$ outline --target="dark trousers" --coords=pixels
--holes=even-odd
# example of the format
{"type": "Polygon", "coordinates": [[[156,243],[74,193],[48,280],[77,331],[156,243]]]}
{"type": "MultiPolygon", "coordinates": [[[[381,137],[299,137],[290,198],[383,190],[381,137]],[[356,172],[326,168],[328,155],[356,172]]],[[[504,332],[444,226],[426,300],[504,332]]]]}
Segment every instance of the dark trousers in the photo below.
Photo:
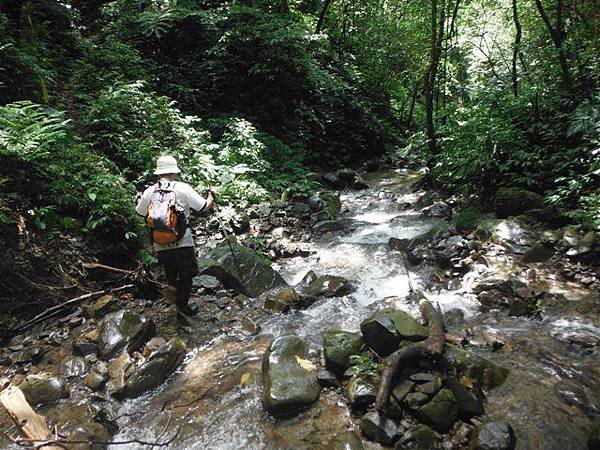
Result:
{"type": "Polygon", "coordinates": [[[158,261],[164,268],[168,284],[177,288],[176,297],[176,306],[183,307],[188,304],[192,286],[192,280],[198,273],[198,268],[195,255],[195,251],[193,247],[185,247],[167,250],[157,251],[158,261]]]}

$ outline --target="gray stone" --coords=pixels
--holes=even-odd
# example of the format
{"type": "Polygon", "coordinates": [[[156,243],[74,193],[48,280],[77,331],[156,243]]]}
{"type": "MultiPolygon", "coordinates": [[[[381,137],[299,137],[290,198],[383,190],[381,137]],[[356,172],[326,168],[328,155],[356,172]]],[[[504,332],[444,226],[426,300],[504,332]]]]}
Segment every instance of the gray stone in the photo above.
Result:
{"type": "Polygon", "coordinates": [[[326,387],[338,387],[340,383],[338,381],[336,374],[331,371],[327,370],[319,370],[317,374],[317,378],[321,386],[326,387]]]}
{"type": "Polygon", "coordinates": [[[529,249],[523,254],[522,259],[523,263],[527,264],[531,263],[544,262],[550,259],[554,254],[554,248],[541,244],[537,244],[539,245],[535,245],[529,249]]]}
{"type": "Polygon", "coordinates": [[[42,373],[29,375],[18,385],[27,400],[32,406],[52,403],[61,399],[69,396],[63,381],[56,377],[42,373]]]}
{"type": "Polygon", "coordinates": [[[109,359],[115,356],[124,349],[130,352],[140,349],[147,340],[151,337],[154,332],[154,324],[138,314],[130,310],[123,310],[106,315],[100,326],[98,341],[98,348],[99,356],[104,359],[109,359]]]}
{"type": "Polygon", "coordinates": [[[432,205],[422,209],[422,213],[427,217],[449,218],[452,214],[452,208],[446,203],[442,201],[438,201],[433,203],[432,205]]]}
{"type": "Polygon", "coordinates": [[[285,416],[294,414],[308,407],[318,400],[321,390],[317,377],[317,370],[313,363],[308,360],[308,344],[296,336],[282,336],[274,340],[264,354],[262,364],[263,400],[267,411],[275,416],[285,416]]]}
{"type": "Polygon", "coordinates": [[[404,380],[394,387],[391,394],[396,400],[397,402],[401,403],[412,390],[415,385],[413,381],[408,380],[404,380]]]}
{"type": "Polygon", "coordinates": [[[255,298],[271,289],[288,286],[282,277],[272,269],[270,261],[265,257],[250,249],[233,242],[224,242],[207,253],[206,257],[198,259],[200,274],[214,276],[220,280],[227,289],[234,289],[238,292],[255,298]]]}
{"type": "Polygon", "coordinates": [[[363,434],[367,437],[383,445],[389,446],[395,442],[399,437],[399,430],[396,424],[385,416],[376,411],[372,411],[365,414],[360,421],[360,427],[363,434]]]}
{"type": "Polygon", "coordinates": [[[110,295],[104,295],[96,300],[91,304],[83,307],[83,311],[85,316],[89,318],[101,318],[112,312],[118,311],[120,308],[120,303],[117,297],[110,295]]]}
{"type": "Polygon", "coordinates": [[[339,434],[333,439],[328,443],[327,450],[364,450],[362,442],[359,436],[354,432],[345,432],[339,434]]]}
{"type": "Polygon", "coordinates": [[[429,400],[429,396],[423,393],[417,392],[409,393],[405,398],[405,402],[407,406],[411,409],[415,410],[425,403],[429,400]]]}
{"type": "Polygon", "coordinates": [[[432,400],[418,409],[415,413],[418,418],[438,431],[444,433],[449,431],[455,423],[458,414],[455,397],[451,390],[447,389],[442,389],[434,396],[432,400]]]}
{"type": "Polygon", "coordinates": [[[85,356],[97,353],[98,348],[96,344],[91,342],[85,341],[78,341],[73,344],[73,354],[76,356],[85,356]]]}
{"type": "Polygon", "coordinates": [[[365,406],[374,402],[376,398],[379,386],[380,379],[370,374],[361,373],[351,377],[347,385],[347,394],[349,403],[354,406],[365,406]]]}
{"type": "Polygon", "coordinates": [[[162,383],[180,366],[184,359],[186,351],[185,343],[180,338],[174,338],[161,347],[148,358],[143,364],[136,368],[127,376],[121,396],[131,398],[136,397],[162,383]]]}
{"type": "Polygon", "coordinates": [[[218,289],[221,287],[221,283],[216,277],[209,275],[200,275],[193,278],[193,287],[198,288],[196,289],[202,288],[213,291],[218,289]]]}
{"type": "Polygon", "coordinates": [[[397,444],[394,450],[404,450],[408,449],[421,450],[430,450],[434,448],[437,440],[436,432],[428,426],[423,424],[418,424],[407,432],[397,444]]]}
{"type": "Polygon", "coordinates": [[[512,427],[508,424],[499,422],[489,422],[482,425],[478,430],[476,442],[476,450],[514,450],[516,441],[512,427]]]}
{"type": "Polygon", "coordinates": [[[541,209],[545,208],[544,198],[539,194],[523,189],[515,187],[502,187],[497,192],[494,201],[494,205],[496,213],[500,218],[504,218],[525,213],[530,210],[541,209]]]}
{"type": "Polygon", "coordinates": [[[105,362],[100,361],[89,370],[84,383],[89,388],[94,391],[99,390],[107,382],[108,378],[108,368],[105,362]]]}
{"type": "Polygon", "coordinates": [[[323,344],[326,367],[338,375],[342,375],[350,366],[349,358],[353,355],[359,354],[364,344],[361,334],[338,330],[328,330],[323,337],[323,344]]]}
{"type": "Polygon", "coordinates": [[[512,252],[522,254],[535,243],[535,236],[529,227],[515,219],[493,219],[484,221],[479,225],[475,231],[476,236],[482,239],[486,239],[503,246],[512,252]]]}

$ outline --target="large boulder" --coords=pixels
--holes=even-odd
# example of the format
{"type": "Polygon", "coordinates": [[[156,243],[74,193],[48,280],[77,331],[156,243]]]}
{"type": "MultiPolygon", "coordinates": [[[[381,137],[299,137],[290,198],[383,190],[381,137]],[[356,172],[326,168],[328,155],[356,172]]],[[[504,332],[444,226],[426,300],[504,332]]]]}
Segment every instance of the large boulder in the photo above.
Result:
{"type": "Polygon", "coordinates": [[[233,289],[251,297],[257,297],[271,289],[287,286],[286,282],[277,272],[273,270],[268,259],[253,250],[233,242],[225,242],[210,251],[202,258],[197,259],[201,275],[212,275],[219,279],[225,287],[233,289]]]}
{"type": "Polygon", "coordinates": [[[100,326],[98,341],[98,352],[100,357],[104,359],[110,359],[115,356],[124,349],[130,352],[138,350],[151,337],[154,332],[154,324],[138,314],[130,310],[122,310],[106,315],[100,326]]]}
{"type": "Polygon", "coordinates": [[[155,351],[143,364],[133,370],[127,377],[123,390],[120,394],[123,397],[127,397],[131,398],[136,397],[162,383],[180,366],[184,359],[186,351],[185,343],[180,338],[174,338],[155,351]]]}
{"type": "Polygon", "coordinates": [[[482,425],[476,434],[474,434],[475,444],[473,447],[477,450],[513,450],[515,447],[516,439],[512,428],[509,424],[498,422],[489,422],[482,425]]]}
{"type": "Polygon", "coordinates": [[[308,407],[318,400],[320,393],[320,385],[317,378],[317,369],[308,359],[309,345],[297,336],[289,335],[275,339],[264,354],[262,363],[263,401],[268,412],[275,416],[285,416],[294,414],[308,407]]]}
{"type": "Polygon", "coordinates": [[[383,357],[387,356],[398,349],[398,345],[402,339],[413,341],[425,339],[428,335],[428,330],[417,322],[413,317],[403,311],[389,308],[377,312],[362,322],[360,328],[366,342],[378,355],[383,357]]]}
{"type": "Polygon", "coordinates": [[[56,377],[46,374],[40,373],[42,374],[36,374],[28,375],[18,386],[23,393],[28,402],[32,405],[46,404],[54,402],[69,396],[63,381],[56,377]]]}
{"type": "Polygon", "coordinates": [[[324,357],[327,368],[335,373],[339,376],[343,374],[350,366],[349,358],[353,355],[359,354],[364,344],[361,334],[338,330],[328,330],[323,337],[324,357]]]}
{"type": "Polygon", "coordinates": [[[501,218],[506,218],[510,216],[523,214],[531,210],[539,210],[545,208],[544,198],[539,194],[523,189],[516,187],[502,187],[497,192],[494,201],[495,213],[501,218]]]}
{"type": "Polygon", "coordinates": [[[482,222],[477,228],[474,234],[481,239],[489,240],[495,243],[502,245],[512,252],[521,254],[534,244],[536,239],[534,234],[529,227],[515,219],[490,219],[482,222]]]}
{"type": "Polygon", "coordinates": [[[490,389],[501,385],[505,380],[508,375],[509,370],[495,363],[472,352],[464,350],[449,344],[443,354],[444,363],[459,377],[464,376],[477,381],[480,386],[485,389],[490,389]]]}
{"type": "Polygon", "coordinates": [[[455,397],[451,390],[447,389],[442,389],[427,403],[417,410],[415,414],[421,420],[431,426],[438,431],[443,433],[447,432],[451,429],[458,417],[458,411],[455,397]]]}

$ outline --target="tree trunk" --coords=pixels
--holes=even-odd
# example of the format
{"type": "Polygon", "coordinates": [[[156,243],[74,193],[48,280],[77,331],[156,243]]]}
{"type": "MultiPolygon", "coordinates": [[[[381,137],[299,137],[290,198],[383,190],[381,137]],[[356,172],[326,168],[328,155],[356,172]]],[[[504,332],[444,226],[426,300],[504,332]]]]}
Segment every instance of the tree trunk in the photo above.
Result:
{"type": "Polygon", "coordinates": [[[322,29],[327,12],[332,0],[325,0],[320,14],[318,20],[315,31],[316,34],[320,33],[322,29]]]}
{"type": "Polygon", "coordinates": [[[540,0],[535,0],[536,7],[549,33],[553,43],[557,51],[561,73],[562,84],[565,90],[570,90],[572,86],[571,76],[566,54],[564,47],[565,35],[562,22],[563,0],[558,0],[556,8],[556,26],[553,26],[548,15],[543,6],[540,0]]]}
{"type": "Polygon", "coordinates": [[[518,8],[518,0],[512,0],[512,4],[513,18],[514,23],[516,32],[515,39],[513,46],[512,65],[512,84],[513,94],[515,98],[519,96],[519,89],[518,74],[517,65],[520,51],[520,47],[522,35],[522,29],[519,17],[518,8]]]}

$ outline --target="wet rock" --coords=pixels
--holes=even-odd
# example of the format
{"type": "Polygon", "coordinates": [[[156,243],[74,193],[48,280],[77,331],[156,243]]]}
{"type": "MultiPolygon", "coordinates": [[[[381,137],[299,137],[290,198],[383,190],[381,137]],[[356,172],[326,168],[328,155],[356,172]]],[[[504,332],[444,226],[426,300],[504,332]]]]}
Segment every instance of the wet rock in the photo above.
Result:
{"type": "Polygon", "coordinates": [[[588,450],[600,450],[600,420],[595,420],[592,425],[587,442],[588,450]]]}
{"type": "Polygon", "coordinates": [[[267,411],[275,416],[282,416],[294,414],[306,408],[319,399],[320,387],[318,380],[316,367],[308,359],[308,344],[296,336],[291,335],[280,337],[274,340],[264,354],[262,363],[263,399],[267,411]]]}
{"type": "Polygon", "coordinates": [[[359,354],[364,344],[361,334],[338,330],[328,330],[323,337],[323,344],[326,367],[338,375],[342,375],[350,366],[350,356],[359,354]]]}
{"type": "Polygon", "coordinates": [[[351,283],[346,278],[332,275],[323,275],[318,277],[310,282],[311,283],[302,288],[302,294],[308,297],[316,298],[321,297],[339,297],[350,294],[354,289],[351,283]]]}
{"type": "Polygon", "coordinates": [[[444,433],[449,431],[456,421],[458,414],[455,397],[451,390],[447,389],[442,389],[435,395],[431,401],[424,405],[415,412],[416,416],[425,423],[430,425],[438,431],[444,433]]]}
{"type": "Polygon", "coordinates": [[[442,201],[438,201],[433,203],[432,205],[422,209],[422,213],[427,217],[450,218],[452,214],[452,208],[446,203],[442,201]]]}
{"type": "Polygon", "coordinates": [[[13,352],[8,356],[12,364],[17,364],[36,363],[40,361],[42,357],[42,352],[40,348],[36,347],[31,347],[18,351],[13,352]]]}
{"type": "Polygon", "coordinates": [[[397,349],[399,342],[403,339],[414,341],[425,339],[428,335],[428,330],[417,322],[413,317],[403,311],[392,309],[385,309],[375,313],[371,316],[361,323],[361,331],[366,342],[377,354],[383,357],[387,356],[397,349]]]}
{"type": "Polygon", "coordinates": [[[87,372],[87,363],[83,357],[74,357],[66,361],[62,369],[62,372],[65,378],[70,378],[83,377],[87,372]]]}
{"type": "Polygon", "coordinates": [[[157,386],[166,380],[181,364],[185,356],[186,350],[185,342],[178,338],[174,338],[168,342],[154,353],[141,365],[133,370],[126,380],[122,394],[123,397],[133,398],[157,386]]]}
{"type": "Polygon", "coordinates": [[[365,436],[383,445],[391,445],[399,438],[399,431],[398,426],[384,415],[380,414],[376,411],[372,411],[365,414],[360,421],[360,429],[365,436]]]}
{"type": "Polygon", "coordinates": [[[318,235],[323,233],[340,231],[344,229],[344,226],[343,222],[335,220],[318,220],[312,227],[313,232],[318,235]]]}
{"type": "Polygon", "coordinates": [[[322,202],[324,210],[327,214],[330,219],[334,219],[341,210],[341,203],[340,199],[339,194],[332,192],[321,192],[318,197],[322,202]]]}
{"type": "Polygon", "coordinates": [[[475,450],[514,450],[516,441],[512,427],[508,424],[499,422],[489,422],[482,425],[474,436],[476,440],[475,450]]]}
{"type": "Polygon", "coordinates": [[[239,320],[244,329],[253,336],[258,334],[261,330],[262,329],[261,325],[251,318],[246,316],[242,316],[239,320]]]}
{"type": "Polygon", "coordinates": [[[544,262],[550,259],[554,254],[554,248],[541,244],[537,244],[539,245],[535,245],[529,249],[523,254],[522,259],[523,263],[527,264],[532,263],[544,262]]]}
{"type": "Polygon", "coordinates": [[[46,374],[33,374],[28,376],[18,386],[21,390],[27,400],[32,406],[36,405],[52,403],[61,399],[69,396],[63,381],[56,377],[46,374]]]}
{"type": "Polygon", "coordinates": [[[425,224],[416,223],[415,226],[419,231],[410,237],[400,238],[393,237],[388,240],[388,248],[395,250],[406,252],[433,239],[448,229],[448,223],[439,219],[429,219],[425,224]]]}
{"type": "Polygon", "coordinates": [[[458,413],[461,418],[466,420],[474,416],[480,415],[484,413],[483,403],[479,398],[470,391],[454,377],[450,377],[445,382],[445,386],[452,391],[456,400],[456,404],[458,409],[458,413]]]}
{"type": "Polygon", "coordinates": [[[103,450],[107,448],[107,442],[109,442],[111,437],[107,429],[99,423],[93,422],[80,424],[73,430],[69,437],[69,440],[74,441],[89,441],[94,443],[88,444],[89,443],[81,444],[70,444],[68,449],[81,450],[103,450]]]}
{"type": "Polygon", "coordinates": [[[446,365],[452,368],[455,373],[460,376],[465,376],[478,382],[480,387],[484,389],[490,389],[501,385],[505,380],[508,375],[509,370],[491,361],[480,356],[473,352],[461,349],[449,344],[443,354],[443,359],[446,365]]]}
{"type": "Polygon", "coordinates": [[[281,287],[270,290],[262,296],[264,308],[279,312],[286,312],[299,304],[300,297],[294,289],[290,287],[281,287]]]}
{"type": "Polygon", "coordinates": [[[415,382],[408,380],[404,380],[394,387],[391,394],[397,402],[401,403],[412,390],[415,385],[415,382]]]}
{"type": "Polygon", "coordinates": [[[339,434],[330,441],[327,447],[327,450],[364,450],[362,442],[359,436],[354,432],[345,432],[339,434]]]}
{"type": "Polygon", "coordinates": [[[428,426],[423,424],[417,424],[415,427],[408,431],[396,445],[394,450],[406,450],[410,449],[419,450],[430,450],[435,447],[435,444],[437,440],[436,432],[428,426]]]}
{"type": "Polygon", "coordinates": [[[73,354],[76,356],[86,356],[97,353],[98,348],[96,344],[92,342],[84,341],[78,341],[73,344],[73,354]]]}
{"type": "Polygon", "coordinates": [[[101,361],[97,361],[99,362],[91,368],[88,373],[85,380],[85,385],[90,389],[94,391],[99,390],[107,382],[108,378],[108,367],[105,362],[101,361]]]}
{"type": "Polygon", "coordinates": [[[224,242],[206,254],[205,258],[198,258],[200,274],[214,276],[220,280],[226,288],[235,290],[251,297],[258,297],[265,292],[274,288],[287,286],[282,277],[272,269],[270,262],[263,256],[248,248],[233,242],[224,242]]]}
{"type": "Polygon", "coordinates": [[[83,307],[83,311],[86,318],[101,318],[105,316],[110,313],[120,310],[120,303],[117,297],[113,295],[104,295],[91,304],[83,307]]]}
{"type": "Polygon", "coordinates": [[[530,210],[545,208],[544,198],[539,194],[523,189],[515,187],[502,187],[497,192],[494,201],[494,205],[496,213],[500,218],[504,218],[525,213],[530,210]]]}
{"type": "Polygon", "coordinates": [[[130,310],[123,310],[106,315],[100,326],[100,330],[98,340],[98,352],[100,357],[104,359],[109,359],[117,355],[121,350],[125,349],[130,352],[140,349],[147,340],[151,337],[154,332],[154,324],[138,314],[130,310]]]}
{"type": "Polygon", "coordinates": [[[125,377],[128,370],[132,367],[133,361],[128,353],[125,350],[121,355],[109,363],[108,370],[109,380],[107,384],[107,391],[109,395],[117,394],[123,390],[125,383],[125,377]]]}
{"type": "Polygon", "coordinates": [[[376,398],[379,386],[380,378],[369,374],[360,373],[351,377],[347,385],[347,394],[349,403],[354,406],[365,406],[374,402],[376,398]]]}
{"type": "Polygon", "coordinates": [[[478,226],[475,232],[476,236],[483,240],[487,239],[498,244],[502,245],[508,250],[514,253],[522,254],[530,247],[532,246],[535,240],[535,236],[529,227],[515,219],[494,219],[484,221],[478,226]]]}

